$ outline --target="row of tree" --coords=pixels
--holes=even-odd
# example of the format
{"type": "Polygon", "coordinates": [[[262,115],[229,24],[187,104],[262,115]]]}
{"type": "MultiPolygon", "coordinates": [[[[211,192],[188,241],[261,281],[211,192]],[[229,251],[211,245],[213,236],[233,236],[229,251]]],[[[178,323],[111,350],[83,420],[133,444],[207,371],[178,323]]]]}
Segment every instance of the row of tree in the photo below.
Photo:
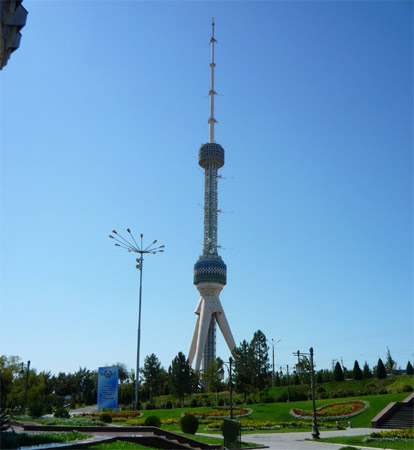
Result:
{"type": "MultiPolygon", "coordinates": [[[[32,368],[28,371],[26,366],[22,364],[20,358],[1,356],[0,363],[1,407],[14,409],[34,405],[47,411],[70,402],[72,407],[78,404],[95,404],[97,396],[97,372],[82,368],[74,373],[59,372],[57,376],[45,371],[38,373],[32,368]]],[[[152,354],[146,357],[140,373],[140,400],[150,404],[156,396],[173,394],[182,405],[185,396],[201,392],[221,392],[229,389],[228,383],[223,383],[224,362],[218,357],[201,373],[193,371],[183,353],[179,352],[165,371],[156,355],[152,354]]],[[[303,358],[299,361],[305,369],[302,374],[286,371],[272,373],[269,357],[269,348],[266,337],[262,331],[257,330],[250,342],[243,340],[233,353],[234,361],[232,368],[234,391],[244,395],[245,401],[248,394],[262,391],[271,385],[273,381],[276,385],[309,383],[309,360],[303,358]]],[[[366,361],[362,369],[356,360],[353,369],[349,370],[338,362],[332,370],[316,370],[316,383],[349,379],[385,378],[397,368],[388,348],[385,365],[380,358],[378,364],[371,370],[366,361]]],[[[119,370],[119,404],[124,405],[132,405],[135,391],[135,373],[122,363],[115,363],[119,370]]],[[[408,361],[406,373],[413,374],[413,366],[408,361]]]]}

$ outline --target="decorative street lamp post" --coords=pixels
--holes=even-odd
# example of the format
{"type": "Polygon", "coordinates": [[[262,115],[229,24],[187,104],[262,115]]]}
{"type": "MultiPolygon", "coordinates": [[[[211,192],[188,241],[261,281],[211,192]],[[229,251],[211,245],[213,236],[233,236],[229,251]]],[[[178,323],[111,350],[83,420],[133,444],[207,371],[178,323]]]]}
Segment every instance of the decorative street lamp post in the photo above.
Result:
{"type": "Polygon", "coordinates": [[[115,237],[109,234],[109,238],[116,240],[115,246],[123,248],[130,252],[138,253],[140,257],[136,259],[137,264],[136,267],[140,272],[139,298],[138,319],[137,346],[136,373],[134,408],[135,410],[139,409],[139,376],[140,344],[141,322],[142,285],[142,272],[144,259],[143,254],[154,254],[163,252],[164,245],[158,246],[153,246],[158,242],[155,239],[148,247],[144,248],[143,243],[143,234],[140,235],[141,242],[139,246],[128,227],[127,231],[132,241],[129,241],[120,235],[116,230],[112,230],[112,233],[118,237],[115,237]]]}
{"type": "Polygon", "coordinates": [[[309,353],[302,353],[298,350],[296,353],[292,353],[298,357],[298,362],[296,365],[298,375],[299,374],[303,373],[303,366],[300,360],[300,356],[304,358],[308,361],[310,365],[311,387],[312,396],[313,412],[313,425],[312,436],[314,439],[318,439],[320,435],[317,424],[316,410],[315,401],[315,384],[314,365],[313,356],[314,354],[312,346],[309,350],[309,353]],[[308,356],[310,357],[308,360],[308,356]]]}
{"type": "Polygon", "coordinates": [[[267,338],[266,340],[272,345],[272,387],[276,386],[275,385],[275,369],[274,352],[274,346],[282,340],[280,339],[277,341],[276,341],[272,338],[270,342],[267,338]]]}
{"type": "Polygon", "coordinates": [[[23,414],[25,413],[27,404],[27,398],[28,384],[29,378],[30,364],[30,360],[26,363],[28,364],[21,363],[21,368],[19,372],[20,377],[26,376],[25,377],[24,397],[23,410],[23,414]],[[26,367],[26,371],[24,370],[26,367]]]}
{"type": "MultiPolygon", "coordinates": [[[[230,356],[228,364],[227,362],[223,362],[224,365],[228,368],[229,372],[229,383],[230,403],[230,419],[233,419],[233,410],[232,391],[233,387],[232,378],[232,366],[233,360],[230,356]]],[[[220,377],[222,381],[224,378],[224,371],[221,367],[221,370],[219,371],[220,377]]]]}

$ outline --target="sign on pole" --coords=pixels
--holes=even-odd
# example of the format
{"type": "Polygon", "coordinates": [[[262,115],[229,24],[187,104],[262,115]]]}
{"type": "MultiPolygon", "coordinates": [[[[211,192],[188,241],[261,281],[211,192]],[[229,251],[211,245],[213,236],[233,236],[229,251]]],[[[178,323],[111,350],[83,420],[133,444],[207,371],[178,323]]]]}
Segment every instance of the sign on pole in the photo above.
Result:
{"type": "Polygon", "coordinates": [[[118,367],[99,367],[98,370],[98,391],[97,406],[99,410],[104,409],[118,409],[118,367]]]}

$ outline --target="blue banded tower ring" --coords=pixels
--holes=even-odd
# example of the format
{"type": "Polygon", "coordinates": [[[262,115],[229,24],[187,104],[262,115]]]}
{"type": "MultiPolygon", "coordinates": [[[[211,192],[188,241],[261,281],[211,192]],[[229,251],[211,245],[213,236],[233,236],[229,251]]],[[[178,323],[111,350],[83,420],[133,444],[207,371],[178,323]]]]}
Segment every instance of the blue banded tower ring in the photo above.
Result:
{"type": "Polygon", "coordinates": [[[214,21],[212,25],[211,50],[211,84],[209,93],[210,99],[209,142],[201,146],[198,155],[198,163],[204,170],[204,226],[203,249],[202,254],[194,265],[194,283],[200,293],[200,298],[195,312],[197,318],[189,353],[189,363],[194,364],[194,369],[199,370],[202,362],[204,370],[216,356],[216,323],[218,324],[231,353],[235,347],[235,343],[219,298],[220,292],[227,282],[227,268],[218,252],[217,236],[218,224],[218,171],[224,164],[224,150],[222,146],[214,141],[214,126],[216,122],[214,115],[214,97],[216,93],[214,89],[214,45],[216,41],[214,37],[214,21]]]}

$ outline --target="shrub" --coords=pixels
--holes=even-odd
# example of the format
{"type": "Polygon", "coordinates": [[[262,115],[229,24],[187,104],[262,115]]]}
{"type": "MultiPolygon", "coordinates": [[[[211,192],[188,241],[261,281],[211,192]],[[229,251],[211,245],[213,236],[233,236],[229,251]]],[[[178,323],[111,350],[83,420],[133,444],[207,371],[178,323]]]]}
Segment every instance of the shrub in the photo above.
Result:
{"type": "Polygon", "coordinates": [[[29,404],[29,412],[30,416],[34,418],[38,418],[42,416],[44,412],[44,407],[42,402],[38,400],[36,401],[34,401],[29,404]]]}
{"type": "Polygon", "coordinates": [[[69,411],[63,408],[59,408],[55,410],[54,417],[61,418],[69,418],[70,416],[69,411]]]}
{"type": "Polygon", "coordinates": [[[104,423],[112,423],[112,418],[110,414],[105,412],[101,414],[100,415],[100,421],[102,421],[104,423]]]}
{"type": "Polygon", "coordinates": [[[151,410],[156,409],[155,402],[152,400],[151,400],[146,403],[145,408],[147,410],[151,410]]]}
{"type": "Polygon", "coordinates": [[[225,404],[225,402],[223,398],[219,398],[218,401],[218,406],[224,406],[225,404]]]}
{"type": "Polygon", "coordinates": [[[194,398],[192,398],[190,402],[189,407],[193,408],[198,407],[198,403],[196,399],[194,398]]]}
{"type": "Polygon", "coordinates": [[[406,384],[403,388],[403,392],[413,392],[413,388],[411,386],[407,385],[406,384]]]}
{"type": "Polygon", "coordinates": [[[167,401],[165,406],[167,410],[168,409],[172,409],[173,407],[173,405],[171,401],[167,401]]]}
{"type": "Polygon", "coordinates": [[[8,411],[7,410],[5,411],[1,410],[0,413],[0,431],[3,432],[7,431],[11,426],[10,423],[10,416],[8,411]]]}
{"type": "Polygon", "coordinates": [[[145,420],[145,426],[150,426],[160,428],[161,426],[161,421],[159,417],[157,416],[148,416],[145,420]]]}
{"type": "Polygon", "coordinates": [[[187,414],[189,415],[185,415],[181,418],[180,423],[181,429],[183,433],[191,434],[195,434],[197,431],[199,426],[199,422],[198,418],[193,415],[187,414]]]}

